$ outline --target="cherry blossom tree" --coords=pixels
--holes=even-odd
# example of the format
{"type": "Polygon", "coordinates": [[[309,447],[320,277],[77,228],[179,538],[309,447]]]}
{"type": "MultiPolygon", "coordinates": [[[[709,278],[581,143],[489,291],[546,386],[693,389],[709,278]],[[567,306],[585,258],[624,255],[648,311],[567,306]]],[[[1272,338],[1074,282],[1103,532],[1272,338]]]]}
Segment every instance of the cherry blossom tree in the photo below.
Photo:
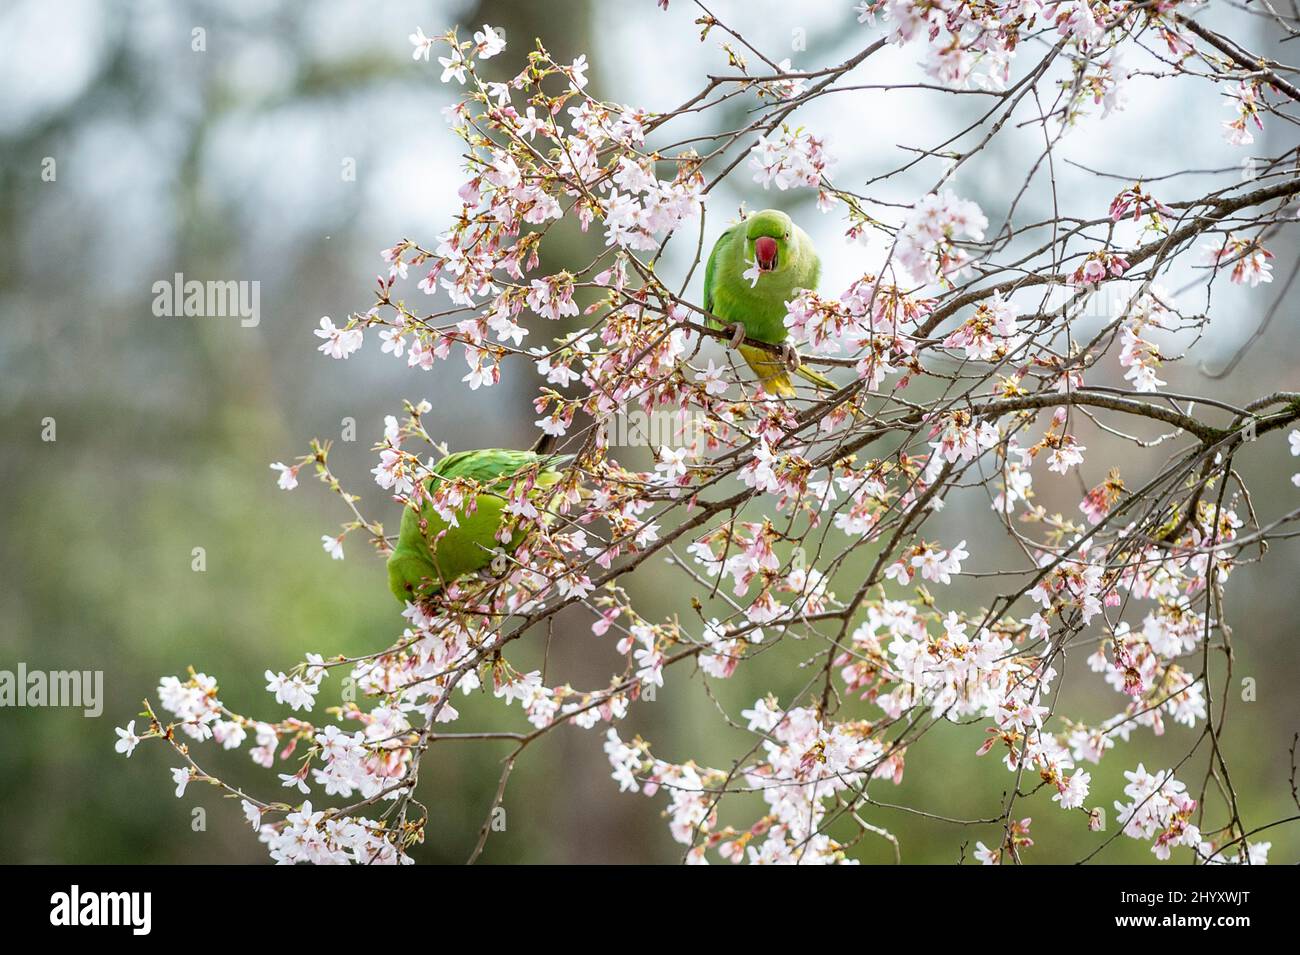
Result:
{"type": "MultiPolygon", "coordinates": [[[[726,64],[683,103],[636,106],[596,98],[585,58],[557,63],[542,45],[518,50],[491,28],[412,36],[413,54],[462,94],[444,117],[465,148],[459,212],[437,234],[394,242],[370,306],[340,324],[321,319],[319,351],[336,360],[372,346],[411,367],[463,376],[466,402],[511,374],[534,388],[535,425],[569,455],[562,480],[541,494],[517,478],[506,532],[526,531],[521,548],[401,613],[392,645],[350,658],[323,648],[284,671],[266,671],[267,716],[232,712],[206,673],[165,677],[141,717],[118,731],[121,753],[154,738],[175,749],[175,794],[197,782],[235,796],[276,862],[404,862],[433,825],[421,800],[421,766],[430,749],[453,738],[508,749],[473,857],[480,855],[515,766],[535,740],[570,726],[607,754],[614,788],[660,801],[685,862],[846,863],[864,839],[900,845],[874,807],[905,774],[944,771],[907,755],[920,738],[951,723],[986,729],[972,765],[1003,764],[1007,794],[986,818],[950,821],[983,828],[973,856],[985,864],[1032,860],[1031,813],[1068,812],[1083,832],[1117,822],[1103,845],[1124,836],[1202,863],[1267,862],[1269,821],[1244,821],[1221,734],[1233,690],[1229,579],[1300,519],[1300,501],[1253,500],[1237,462],[1272,443],[1300,456],[1300,394],[1264,383],[1247,404],[1167,390],[1166,369],[1207,334],[1222,285],[1250,288],[1271,316],[1272,245],[1295,220],[1297,148],[1204,178],[1127,179],[1099,170],[1115,189],[1108,209],[1057,189],[1057,168],[1071,137],[1097,134],[1139,74],[1169,89],[1212,83],[1228,108],[1188,134],[1245,146],[1272,123],[1285,132],[1300,98],[1291,69],[1206,26],[1196,2],[863,0],[844,19],[861,37],[852,57],[814,69],[774,59],[699,4],[699,39],[720,42],[726,64]],[[786,326],[802,360],[837,378],[839,391],[775,398],[746,375],[695,291],[707,247],[729,219],[709,202],[718,183],[743,176],[773,201],[806,190],[858,248],[859,276],[843,289],[805,290],[787,303],[786,326]],[[827,133],[800,125],[806,105],[857,87],[861,66],[893,45],[922,61],[928,95],[974,97],[981,112],[960,134],[909,148],[905,161],[864,183],[839,182],[827,133]],[[771,653],[802,675],[796,694],[760,693],[739,713],[719,708],[719,725],[745,729],[750,743],[722,765],[707,765],[627,731],[624,723],[655,687],[682,680],[705,694],[771,653]],[[576,687],[513,664],[518,646],[547,639],[562,612],[600,639],[612,673],[606,685],[576,687]],[[960,186],[1008,128],[1029,126],[1042,136],[1022,188],[1004,208],[981,208],[960,186]],[[672,416],[682,438],[657,449],[653,469],[631,470],[610,439],[610,421],[630,408],[672,416]],[[692,596],[693,614],[655,620],[639,611],[627,584],[648,561],[664,562],[692,596]],[[1161,735],[1170,721],[1196,729],[1195,744],[1152,771],[1124,754],[1130,738],[1161,735]],[[564,219],[604,236],[600,255],[566,269],[547,257],[553,228],[564,219]],[[456,699],[476,691],[519,713],[517,729],[501,733],[463,724],[456,699]],[[245,745],[270,785],[256,795],[224,783],[215,764],[245,745]],[[937,170],[931,186],[902,205],[872,197],[917,167],[937,170]],[[1061,711],[1067,659],[1073,679],[1107,716],[1096,720],[1061,711]],[[326,679],[351,680],[356,698],[317,714],[315,697],[326,679]],[[1106,759],[1126,768],[1123,792],[1099,791],[1089,769],[1106,759]],[[680,133],[740,102],[745,125],[680,133]],[[1052,218],[1034,222],[1020,212],[1029,189],[1051,196],[1052,218]],[[489,57],[514,58],[507,83],[481,78],[489,57]],[[1078,502],[1060,513],[1037,502],[1043,485],[1078,502]],[[1089,444],[1125,441],[1124,459],[1093,460],[1089,444]],[[688,268],[667,273],[668,243],[686,248],[688,268]],[[951,503],[974,514],[953,531],[940,515],[951,503]],[[1165,281],[1190,267],[1196,280],[1172,291],[1165,281]]],[[[455,517],[482,490],[469,480],[424,485],[443,448],[431,404],[410,402],[376,435],[374,481],[394,501],[455,517]]],[[[327,442],[273,467],[284,490],[314,476],[342,502],[347,522],[322,538],[333,559],[364,543],[383,557],[395,538],[333,474],[327,442]]],[[[1238,18],[1295,37],[1300,18],[1267,5],[1238,18]]]]}

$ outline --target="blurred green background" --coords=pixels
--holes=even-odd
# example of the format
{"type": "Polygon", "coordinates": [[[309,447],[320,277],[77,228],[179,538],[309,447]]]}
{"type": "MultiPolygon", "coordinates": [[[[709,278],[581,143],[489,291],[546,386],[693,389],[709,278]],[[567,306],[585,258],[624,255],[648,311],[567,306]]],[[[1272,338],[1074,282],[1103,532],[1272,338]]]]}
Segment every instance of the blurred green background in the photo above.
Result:
{"type": "MultiPolygon", "coordinates": [[[[381,249],[406,236],[430,243],[454,209],[460,148],[438,113],[457,91],[439,83],[437,65],[412,62],[407,34],[490,23],[505,29],[509,48],[486,68],[498,80],[517,72],[535,35],[562,61],[588,53],[596,95],[659,110],[678,105],[725,62],[714,41],[698,44],[690,4],[514,3],[213,2],[13,0],[0,13],[0,487],[0,668],[104,670],[106,702],[98,720],[64,709],[0,709],[0,862],[260,862],[266,857],[236,807],[201,785],[175,800],[168,780],[176,758],[160,744],[143,745],[129,761],[113,752],[113,728],[132,719],[161,676],[194,666],[220,679],[223,699],[236,710],[272,716],[260,673],[288,668],[307,651],[359,653],[389,645],[402,625],[378,560],[353,536],[345,562],[329,561],[318,541],[345,519],[338,503],[311,479],[291,494],[278,490],[267,464],[303,453],[313,435],[337,441],[332,463],[368,513],[395,527],[399,511],[371,481],[369,446],[404,398],[433,400],[435,436],[455,448],[531,442],[533,381],[519,369],[498,388],[470,393],[454,360],[424,374],[380,354],[376,338],[344,364],[315,353],[315,323],[368,307],[381,249]],[[187,278],[260,281],[261,323],[153,316],[151,284],[181,271],[187,278]],[[339,441],[344,418],[357,421],[356,443],[339,441]],[[57,441],[41,441],[42,419],[57,420],[57,441]],[[207,571],[191,570],[192,548],[205,548],[207,571]],[[192,831],[193,807],[207,809],[206,830],[192,831]],[[195,28],[205,31],[206,50],[191,49],[195,28]],[[55,159],[56,180],[42,181],[47,157],[55,159]]],[[[679,860],[656,799],[619,794],[601,750],[603,728],[559,730],[526,751],[506,795],[507,829],[489,839],[483,861],[612,862],[679,860]]],[[[1257,702],[1233,705],[1224,739],[1248,826],[1292,812],[1287,751],[1299,721],[1294,600],[1298,546],[1287,542],[1230,581],[1239,676],[1258,680],[1257,702]]],[[[900,159],[895,143],[932,143],[970,117],[968,98],[892,94],[818,101],[804,121],[831,134],[838,182],[851,187],[900,159]]],[[[1241,160],[1218,141],[1216,92],[1198,99],[1141,98],[1097,135],[1066,140],[1071,156],[1088,165],[1157,171],[1241,160]],[[1193,156],[1184,130],[1208,116],[1212,127],[1193,156]]],[[[1214,306],[1219,325],[1190,358],[1169,368],[1170,387],[1244,400],[1270,388],[1298,387],[1294,306],[1284,307],[1265,338],[1226,381],[1207,381],[1197,363],[1220,364],[1255,327],[1269,298],[1264,289],[1214,306]]],[[[879,799],[950,817],[992,816],[1011,777],[998,762],[972,759],[983,727],[941,727],[911,749],[902,786],[872,790],[879,799]]],[[[421,794],[432,815],[420,861],[463,861],[490,802],[504,749],[450,742],[427,759],[421,794]]],[[[724,725],[696,676],[669,671],[667,687],[619,727],[624,739],[641,732],[664,758],[728,764],[751,740],[724,725]]],[[[756,45],[809,67],[835,61],[865,40],[847,1],[796,13],[786,3],[717,3],[756,45]]],[[[709,242],[740,206],[782,203],[812,230],[826,256],[824,288],[835,292],[863,271],[861,252],[838,238],[843,224],[790,195],[766,195],[740,171],[710,199],[709,242]]],[[[999,837],[995,826],[964,828],[877,807],[865,815],[899,835],[905,862],[950,862],[999,837]]],[[[956,187],[991,211],[1004,208],[1040,134],[1010,130],[956,187]]],[[[1184,753],[1194,734],[1174,726],[1159,740],[1144,730],[1093,774],[1093,797],[1111,816],[1125,768],[1166,766],[1184,753]]],[[[733,716],[768,687],[788,698],[804,681],[806,646],[792,645],[712,687],[733,716]]],[[[575,615],[559,626],[549,662],[577,687],[601,686],[621,662],[575,615]]],[[[1034,819],[1032,861],[1074,861],[1101,842],[1043,796],[1021,804],[1034,819]]],[[[1276,441],[1241,456],[1262,513],[1275,514],[1295,504],[1284,447],[1276,441]]],[[[686,610],[685,593],[667,568],[651,562],[631,582],[647,618],[686,610]]],[[[199,747],[199,763],[273,798],[275,780],[246,754],[199,747]]],[[[1063,711],[1100,720],[1124,701],[1076,672],[1066,684],[1063,711]]],[[[957,500],[937,526],[956,536],[990,528],[986,503],[957,500]]],[[[518,712],[475,698],[462,707],[465,728],[518,728],[518,712]]],[[[551,247],[550,271],[599,246],[601,236],[571,233],[551,247]]],[[[1103,209],[1118,187],[1068,168],[1079,194],[1103,209]]],[[[887,51],[862,82],[894,78],[917,58],[912,51],[887,51]]],[[[1110,862],[1153,862],[1148,846],[1119,839],[1100,858],[1110,862]]],[[[908,202],[934,178],[927,171],[884,188],[882,198],[908,202]]],[[[682,124],[682,136],[745,121],[740,108],[682,124]]],[[[1274,861],[1296,861],[1300,835],[1283,827],[1271,833],[1274,861]]],[[[1093,478],[1126,451],[1091,433],[1093,478]]],[[[1048,507],[1072,510],[1078,491],[1041,484],[1048,507]]],[[[1027,222],[1050,210],[1050,196],[1030,196],[1020,214],[1027,222]]],[[[861,844],[863,860],[890,861],[890,848],[879,839],[861,844]]],[[[693,243],[668,255],[661,270],[684,272],[693,243]]],[[[1196,791],[1205,762],[1199,753],[1179,776],[1196,791]]],[[[963,581],[952,592],[978,605],[980,587],[963,581]]],[[[521,646],[519,665],[541,658],[537,646],[521,646]]],[[[322,689],[322,704],[337,703],[337,679],[322,689]]],[[[1296,252],[1280,240],[1272,249],[1286,263],[1296,252]]]]}

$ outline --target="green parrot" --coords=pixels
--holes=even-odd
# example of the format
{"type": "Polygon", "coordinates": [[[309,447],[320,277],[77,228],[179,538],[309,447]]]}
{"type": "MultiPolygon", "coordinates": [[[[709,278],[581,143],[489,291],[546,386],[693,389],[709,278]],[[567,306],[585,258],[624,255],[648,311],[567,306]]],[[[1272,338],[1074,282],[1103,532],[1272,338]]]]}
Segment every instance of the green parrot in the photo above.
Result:
{"type": "Polygon", "coordinates": [[[785,302],[795,297],[796,289],[816,290],[821,266],[810,237],[783,212],[769,208],[753,214],[724,232],[717,240],[707,261],[704,279],[704,309],[725,322],[722,326],[734,332],[732,346],[737,348],[770,394],[792,398],[796,393],[788,372],[792,371],[822,389],[834,391],[838,387],[826,376],[801,366],[793,346],[786,342],[788,331],[783,322],[786,312],[785,302]],[[766,350],[744,346],[746,337],[784,348],[784,361],[766,350]],[[743,274],[754,267],[759,271],[755,282],[743,274]]]}
{"type": "Polygon", "coordinates": [[[540,466],[531,497],[554,485],[562,475],[556,468],[570,457],[550,455],[534,450],[484,449],[452,453],[438,462],[424,486],[430,490],[435,481],[468,478],[480,483],[474,513],[456,512],[458,527],[441,518],[428,500],[418,510],[408,506],[403,511],[397,544],[386,563],[391,591],[402,603],[431,596],[456,579],[490,566],[499,547],[512,552],[520,546],[526,531],[517,529],[507,546],[496,538],[508,502],[506,497],[514,476],[535,466],[540,466]]]}

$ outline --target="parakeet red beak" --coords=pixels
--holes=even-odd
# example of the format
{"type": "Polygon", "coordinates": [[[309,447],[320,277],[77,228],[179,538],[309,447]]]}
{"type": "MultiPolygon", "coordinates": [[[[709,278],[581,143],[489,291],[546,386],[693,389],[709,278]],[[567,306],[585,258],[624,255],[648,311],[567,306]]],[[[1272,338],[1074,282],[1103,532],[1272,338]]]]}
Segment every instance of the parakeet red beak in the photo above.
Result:
{"type": "Polygon", "coordinates": [[[775,238],[768,236],[759,236],[754,243],[755,255],[759,271],[770,271],[776,268],[778,260],[778,246],[775,238]]]}

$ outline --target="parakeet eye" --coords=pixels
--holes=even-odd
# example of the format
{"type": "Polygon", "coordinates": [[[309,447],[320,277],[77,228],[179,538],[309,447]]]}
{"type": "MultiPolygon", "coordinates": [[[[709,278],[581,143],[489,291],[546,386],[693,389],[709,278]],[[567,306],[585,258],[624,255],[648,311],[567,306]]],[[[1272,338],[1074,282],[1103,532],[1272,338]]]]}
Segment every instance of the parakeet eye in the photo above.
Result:
{"type": "Polygon", "coordinates": [[[787,231],[784,236],[784,240],[789,240],[790,236],[790,232],[788,231],[787,231]]]}

